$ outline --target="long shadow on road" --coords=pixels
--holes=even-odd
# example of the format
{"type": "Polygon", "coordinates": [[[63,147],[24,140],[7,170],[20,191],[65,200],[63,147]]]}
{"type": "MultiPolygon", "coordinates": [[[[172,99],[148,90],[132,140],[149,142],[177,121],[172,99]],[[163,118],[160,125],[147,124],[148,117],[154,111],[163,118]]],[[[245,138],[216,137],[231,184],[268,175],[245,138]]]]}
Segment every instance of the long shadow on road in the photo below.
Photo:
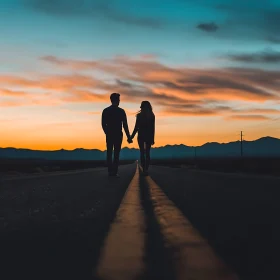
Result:
{"type": "Polygon", "coordinates": [[[145,250],[146,252],[146,256],[147,274],[145,279],[155,279],[170,280],[175,279],[175,274],[173,269],[171,265],[171,255],[168,251],[164,246],[164,242],[162,234],[161,234],[159,225],[155,216],[153,202],[152,204],[151,197],[149,187],[146,180],[144,178],[146,177],[140,176],[140,195],[145,215],[147,229],[146,236],[146,246],[145,250]]]}
{"type": "Polygon", "coordinates": [[[280,230],[279,219],[280,207],[279,200],[280,194],[279,183],[279,179],[258,178],[254,178],[250,176],[243,176],[209,173],[193,172],[189,172],[183,169],[173,169],[152,166],[151,171],[151,176],[167,195],[190,221],[193,225],[204,237],[221,257],[238,273],[241,279],[280,279],[279,261],[280,241],[280,230]]]}

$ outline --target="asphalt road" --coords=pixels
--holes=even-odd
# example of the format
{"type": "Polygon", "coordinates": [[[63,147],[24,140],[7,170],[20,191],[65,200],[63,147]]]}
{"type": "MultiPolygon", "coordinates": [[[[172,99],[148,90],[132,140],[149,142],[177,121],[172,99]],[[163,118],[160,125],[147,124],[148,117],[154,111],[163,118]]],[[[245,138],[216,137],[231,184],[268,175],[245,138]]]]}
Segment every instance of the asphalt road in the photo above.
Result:
{"type": "Polygon", "coordinates": [[[34,177],[18,180],[3,181],[0,194],[0,278],[4,280],[15,279],[53,279],[90,279],[92,268],[97,260],[103,240],[115,215],[125,191],[135,172],[135,165],[120,166],[121,179],[116,180],[108,179],[106,170],[98,168],[85,172],[71,173],[53,176],[34,177]]]}
{"type": "Polygon", "coordinates": [[[150,172],[151,176],[194,226],[208,241],[216,252],[237,272],[241,279],[280,279],[279,261],[280,243],[280,178],[276,177],[208,172],[198,171],[192,171],[182,168],[152,167],[150,172]]]}
{"type": "Polygon", "coordinates": [[[140,177],[135,164],[120,167],[121,178],[108,178],[106,170],[102,168],[50,176],[41,176],[12,180],[3,180],[0,192],[0,278],[5,280],[24,279],[165,279],[223,280],[244,279],[280,279],[278,269],[280,242],[280,232],[279,217],[280,213],[279,194],[280,178],[192,171],[182,168],[172,168],[151,166],[150,177],[140,177]]]}

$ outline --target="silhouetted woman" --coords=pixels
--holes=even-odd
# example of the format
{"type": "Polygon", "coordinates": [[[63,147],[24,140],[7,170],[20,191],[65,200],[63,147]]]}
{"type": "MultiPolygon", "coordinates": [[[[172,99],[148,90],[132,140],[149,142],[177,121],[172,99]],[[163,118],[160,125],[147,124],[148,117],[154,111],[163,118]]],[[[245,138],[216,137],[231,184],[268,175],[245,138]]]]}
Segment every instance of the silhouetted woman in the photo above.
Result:
{"type": "Polygon", "coordinates": [[[138,142],[140,151],[140,155],[141,165],[143,169],[144,174],[147,175],[150,162],[150,151],[151,147],[154,143],[155,127],[155,116],[153,112],[152,107],[149,101],[143,101],[140,107],[141,109],[136,116],[136,121],[134,130],[131,136],[132,140],[137,132],[138,132],[138,142]]]}

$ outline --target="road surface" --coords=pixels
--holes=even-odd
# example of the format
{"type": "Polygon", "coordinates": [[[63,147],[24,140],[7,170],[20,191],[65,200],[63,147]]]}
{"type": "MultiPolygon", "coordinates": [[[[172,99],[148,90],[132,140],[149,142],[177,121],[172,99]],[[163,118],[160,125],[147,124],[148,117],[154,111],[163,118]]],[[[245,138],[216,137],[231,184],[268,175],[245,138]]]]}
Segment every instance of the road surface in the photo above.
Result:
{"type": "Polygon", "coordinates": [[[280,178],[193,171],[182,168],[172,168],[152,166],[148,177],[143,177],[135,164],[120,167],[121,178],[108,178],[104,168],[50,175],[43,175],[17,179],[8,179],[3,181],[0,191],[0,256],[1,262],[0,277],[5,280],[14,279],[154,279],[232,280],[241,279],[279,279],[278,264],[279,260],[280,236],[279,215],[280,211],[279,196],[280,178]]]}

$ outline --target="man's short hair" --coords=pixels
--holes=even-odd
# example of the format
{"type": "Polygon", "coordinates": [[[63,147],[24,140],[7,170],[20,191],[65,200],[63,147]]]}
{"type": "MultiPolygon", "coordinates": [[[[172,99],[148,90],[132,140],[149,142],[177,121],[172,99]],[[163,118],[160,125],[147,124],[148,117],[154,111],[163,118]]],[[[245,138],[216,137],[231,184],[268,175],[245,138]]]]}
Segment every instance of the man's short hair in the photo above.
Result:
{"type": "Polygon", "coordinates": [[[120,94],[118,93],[113,93],[110,95],[110,99],[112,103],[116,101],[119,101],[120,97],[120,94]]]}

